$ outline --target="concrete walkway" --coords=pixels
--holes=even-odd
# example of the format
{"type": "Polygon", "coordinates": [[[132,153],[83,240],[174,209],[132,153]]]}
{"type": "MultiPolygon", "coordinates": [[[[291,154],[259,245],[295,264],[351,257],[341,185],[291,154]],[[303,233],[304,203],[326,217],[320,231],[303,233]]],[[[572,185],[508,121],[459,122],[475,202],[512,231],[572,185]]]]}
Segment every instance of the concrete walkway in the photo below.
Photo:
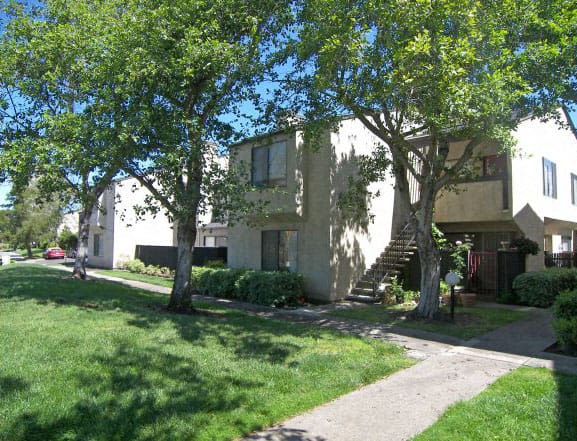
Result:
{"type": "MultiPolygon", "coordinates": [[[[529,318],[511,324],[472,340],[466,341],[416,330],[335,319],[325,314],[334,306],[279,310],[227,300],[196,296],[195,299],[241,309],[260,316],[311,324],[315,326],[333,328],[347,333],[386,340],[404,346],[408,355],[422,361],[411,367],[266,430],[249,436],[244,440],[280,441],[392,441],[409,439],[433,424],[451,404],[474,397],[501,376],[520,366],[542,367],[577,374],[577,362],[574,358],[542,352],[555,342],[549,311],[535,308],[511,307],[530,311],[529,318]]],[[[90,277],[115,281],[135,287],[162,293],[170,293],[169,289],[144,283],[115,278],[89,272],[90,277]]]]}

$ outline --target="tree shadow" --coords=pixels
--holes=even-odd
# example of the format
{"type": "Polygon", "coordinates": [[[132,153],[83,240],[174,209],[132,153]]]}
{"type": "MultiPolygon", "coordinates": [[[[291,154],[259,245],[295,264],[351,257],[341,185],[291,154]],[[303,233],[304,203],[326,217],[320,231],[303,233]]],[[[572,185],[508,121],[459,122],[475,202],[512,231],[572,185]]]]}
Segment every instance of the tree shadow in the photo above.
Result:
{"type": "MultiPolygon", "coordinates": [[[[179,438],[178,433],[184,428],[168,423],[161,432],[155,427],[157,420],[194,418],[194,426],[201,427],[209,423],[213,415],[234,410],[241,405],[245,397],[237,388],[233,393],[229,388],[230,382],[226,376],[205,378],[198,374],[198,367],[185,358],[166,353],[160,355],[154,350],[137,349],[118,344],[112,354],[95,356],[92,360],[101,374],[89,375],[78,373],[70,380],[78,383],[83,396],[62,416],[48,420],[38,413],[24,413],[3,430],[7,440],[110,439],[170,440],[179,438]],[[186,381],[188,388],[182,388],[182,381],[186,381]],[[203,413],[194,413],[201,408],[203,413]]],[[[256,383],[245,380],[247,387],[254,387],[256,383]]],[[[187,439],[194,439],[196,434],[187,432],[187,439]]]]}
{"type": "Polygon", "coordinates": [[[310,437],[307,432],[308,431],[291,428],[281,427],[272,429],[266,433],[254,434],[244,439],[247,441],[251,440],[258,441],[280,441],[278,440],[287,441],[328,441],[326,438],[319,436],[310,437]]]}
{"type": "Polygon", "coordinates": [[[28,384],[19,378],[12,376],[0,376],[0,399],[12,394],[26,390],[28,388],[28,384]]]}
{"type": "MultiPolygon", "coordinates": [[[[215,314],[181,315],[158,312],[165,300],[159,295],[109,281],[78,281],[59,271],[42,267],[22,267],[1,270],[0,297],[9,302],[33,301],[54,308],[77,308],[90,315],[103,314],[113,317],[116,312],[123,313],[122,320],[137,332],[147,331],[155,335],[155,340],[131,347],[123,337],[113,338],[114,346],[107,351],[101,349],[88,353],[89,361],[70,369],[70,381],[78,393],[68,398],[70,402],[61,404],[68,409],[48,416],[40,409],[20,414],[3,427],[1,436],[11,440],[116,439],[166,440],[171,439],[207,439],[203,428],[210,425],[213,418],[252,406],[247,415],[240,412],[238,418],[227,423],[237,432],[247,433],[259,428],[255,414],[269,418],[269,408],[246,395],[246,391],[262,387],[267,380],[250,375],[246,378],[240,371],[229,371],[230,367],[215,364],[218,375],[203,374],[198,365],[203,360],[182,355],[162,344],[180,338],[201,351],[210,346],[232,355],[242,363],[294,366],[301,347],[282,338],[286,336],[311,337],[322,341],[326,331],[298,324],[292,324],[255,317],[234,310],[210,306],[215,314]],[[158,329],[169,329],[166,339],[158,340],[158,329]]],[[[0,377],[0,397],[26,388],[24,381],[11,377],[0,377]]],[[[206,362],[214,364],[214,359],[206,362]]]]}
{"type": "MultiPolygon", "coordinates": [[[[557,401],[558,427],[557,440],[562,441],[572,441],[577,439],[577,376],[555,372],[555,380],[557,384],[557,392],[558,396],[557,401]]],[[[575,362],[577,365],[577,358],[575,362]]]]}

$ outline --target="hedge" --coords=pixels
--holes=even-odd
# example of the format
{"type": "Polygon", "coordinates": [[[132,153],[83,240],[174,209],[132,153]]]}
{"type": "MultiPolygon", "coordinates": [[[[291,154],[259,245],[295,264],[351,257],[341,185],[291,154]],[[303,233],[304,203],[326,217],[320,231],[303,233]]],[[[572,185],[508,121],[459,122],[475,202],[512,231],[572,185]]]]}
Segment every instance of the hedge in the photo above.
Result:
{"type": "Polygon", "coordinates": [[[577,353],[577,289],[572,291],[568,291],[560,295],[555,302],[553,308],[553,313],[554,317],[553,326],[557,335],[558,340],[565,349],[567,351],[571,353],[577,353]]]}
{"type": "Polygon", "coordinates": [[[301,303],[304,298],[304,281],[302,275],[294,273],[230,269],[220,269],[200,267],[194,267],[192,273],[192,284],[200,294],[211,296],[240,300],[267,306],[280,307],[301,303]]]}
{"type": "Polygon", "coordinates": [[[542,271],[524,273],[516,277],[513,283],[513,287],[518,303],[531,306],[544,307],[548,307],[552,305],[561,292],[569,290],[577,289],[577,269],[561,268],[553,268],[542,271]]]}

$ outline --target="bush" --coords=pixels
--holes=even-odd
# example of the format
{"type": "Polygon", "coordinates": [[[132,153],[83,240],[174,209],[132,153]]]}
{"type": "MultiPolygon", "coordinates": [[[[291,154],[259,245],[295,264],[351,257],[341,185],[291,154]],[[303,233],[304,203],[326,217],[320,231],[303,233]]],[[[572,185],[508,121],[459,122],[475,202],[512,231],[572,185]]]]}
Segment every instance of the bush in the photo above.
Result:
{"type": "Polygon", "coordinates": [[[301,274],[285,272],[247,271],[240,278],[237,284],[238,298],[252,303],[275,307],[279,307],[298,304],[304,298],[304,280],[301,274]]]}
{"type": "Polygon", "coordinates": [[[218,269],[203,267],[194,267],[191,276],[192,284],[199,293],[203,295],[236,299],[262,305],[277,307],[296,304],[304,300],[304,278],[299,274],[284,272],[273,272],[239,269],[218,269]]]}
{"type": "Polygon", "coordinates": [[[143,262],[138,259],[133,259],[135,260],[130,260],[125,263],[125,267],[129,272],[136,273],[143,273],[146,267],[146,266],[143,262]]]}
{"type": "Polygon", "coordinates": [[[533,255],[537,255],[539,251],[539,247],[538,243],[528,238],[524,237],[520,237],[511,241],[510,246],[512,248],[517,248],[518,252],[524,255],[530,254],[533,255]]]}
{"type": "Polygon", "coordinates": [[[573,290],[561,294],[555,302],[553,309],[554,319],[553,324],[558,340],[565,349],[571,353],[577,353],[577,290],[573,290]]]}
{"type": "Polygon", "coordinates": [[[204,267],[216,269],[221,269],[226,268],[226,265],[223,260],[217,259],[219,260],[208,260],[204,265],[204,267]]]}
{"type": "Polygon", "coordinates": [[[567,290],[577,289],[577,269],[555,268],[537,272],[530,272],[522,274],[516,277],[513,283],[513,288],[517,297],[518,303],[532,306],[543,307],[547,307],[551,306],[562,291],[567,290]]]}

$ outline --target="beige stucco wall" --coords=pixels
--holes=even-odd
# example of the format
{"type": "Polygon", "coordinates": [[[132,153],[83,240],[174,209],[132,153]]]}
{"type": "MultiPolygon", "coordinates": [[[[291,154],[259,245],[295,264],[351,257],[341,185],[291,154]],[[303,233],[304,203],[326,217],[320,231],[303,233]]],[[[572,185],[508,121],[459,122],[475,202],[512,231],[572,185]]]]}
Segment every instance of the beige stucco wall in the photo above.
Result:
{"type": "MultiPolygon", "coordinates": [[[[511,220],[511,209],[503,209],[503,185],[509,185],[500,180],[485,180],[477,182],[468,182],[456,185],[452,188],[443,190],[437,199],[435,210],[435,219],[436,223],[503,221],[511,220]]],[[[475,149],[474,158],[471,168],[480,172],[482,168],[482,157],[498,154],[500,150],[494,145],[482,145],[475,149]]],[[[451,143],[447,161],[450,165],[461,156],[465,146],[465,142],[451,143]]]]}
{"type": "MultiPolygon", "coordinates": [[[[304,147],[300,131],[276,135],[270,142],[287,140],[287,186],[283,193],[267,191],[252,196],[270,200],[272,213],[268,219],[250,219],[258,224],[248,226],[242,222],[228,227],[228,265],[232,268],[244,268],[261,269],[262,231],[271,230],[296,230],[298,234],[297,255],[297,271],[305,277],[305,289],[310,296],[321,300],[328,300],[329,284],[329,210],[330,206],[329,189],[328,143],[323,143],[316,152],[304,147]]],[[[255,144],[238,145],[235,160],[242,160],[250,165],[251,149],[255,144]]]]}
{"type": "MultiPolygon", "coordinates": [[[[287,186],[285,195],[266,191],[260,196],[269,199],[274,211],[269,219],[255,226],[237,225],[229,227],[228,254],[229,267],[261,269],[261,245],[262,230],[298,230],[298,255],[297,270],[304,276],[306,293],[317,300],[332,301],[344,298],[367,268],[385,248],[389,241],[393,222],[394,189],[391,182],[373,186],[370,191],[380,191],[380,196],[371,202],[371,213],[375,215],[374,223],[369,222],[366,212],[364,222],[360,223],[343,214],[337,206],[339,194],[347,188],[348,179],[356,170],[355,157],[370,151],[377,139],[358,120],[349,119],[343,121],[337,131],[326,134],[318,146],[304,148],[300,132],[274,135],[273,140],[287,139],[287,186]]],[[[253,144],[237,146],[236,160],[242,160],[249,164],[253,144]]]]}
{"type": "Polygon", "coordinates": [[[394,181],[392,177],[387,181],[371,184],[368,189],[371,193],[380,195],[369,200],[368,213],[364,213],[360,219],[356,219],[338,208],[339,195],[348,189],[348,178],[356,173],[357,166],[356,159],[359,155],[369,154],[379,141],[358,119],[344,119],[337,130],[331,133],[332,157],[330,164],[330,266],[331,273],[330,282],[330,301],[344,298],[362,276],[366,269],[372,265],[388,244],[391,238],[395,205],[395,196],[394,181]]]}

